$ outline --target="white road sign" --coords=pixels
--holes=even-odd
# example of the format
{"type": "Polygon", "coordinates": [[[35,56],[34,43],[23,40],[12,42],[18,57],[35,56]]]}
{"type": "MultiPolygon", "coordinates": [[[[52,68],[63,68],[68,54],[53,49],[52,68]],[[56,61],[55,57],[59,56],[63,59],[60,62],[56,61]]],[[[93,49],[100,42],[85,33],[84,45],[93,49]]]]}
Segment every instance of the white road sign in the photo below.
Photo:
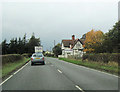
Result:
{"type": "Polygon", "coordinates": [[[43,47],[41,46],[35,46],[35,52],[43,52],[43,47]]]}

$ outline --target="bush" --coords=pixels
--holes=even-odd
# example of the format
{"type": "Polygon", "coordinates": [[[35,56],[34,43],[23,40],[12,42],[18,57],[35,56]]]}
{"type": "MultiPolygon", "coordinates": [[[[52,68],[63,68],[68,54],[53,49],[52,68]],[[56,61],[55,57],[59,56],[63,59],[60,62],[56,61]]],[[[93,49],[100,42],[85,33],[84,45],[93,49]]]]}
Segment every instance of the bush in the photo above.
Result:
{"type": "Polygon", "coordinates": [[[112,61],[113,62],[119,62],[120,60],[120,53],[101,53],[99,54],[84,54],[82,59],[85,60],[87,59],[89,61],[102,62],[107,63],[112,61]]]}
{"type": "Polygon", "coordinates": [[[24,57],[22,55],[18,54],[7,54],[9,55],[4,55],[0,56],[2,57],[2,63],[3,65],[7,63],[13,63],[18,61],[19,60],[23,59],[24,57]]]}

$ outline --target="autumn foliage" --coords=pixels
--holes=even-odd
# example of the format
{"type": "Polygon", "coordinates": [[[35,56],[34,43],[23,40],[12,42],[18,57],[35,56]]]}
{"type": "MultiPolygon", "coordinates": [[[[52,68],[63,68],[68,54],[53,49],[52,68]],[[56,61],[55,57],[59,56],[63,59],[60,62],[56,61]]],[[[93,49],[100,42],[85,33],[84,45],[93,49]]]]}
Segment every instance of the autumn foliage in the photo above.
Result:
{"type": "Polygon", "coordinates": [[[86,52],[94,52],[96,47],[98,47],[102,44],[103,38],[103,32],[99,30],[97,31],[96,31],[92,29],[90,32],[86,33],[86,38],[84,44],[85,49],[83,50],[86,52]]]}

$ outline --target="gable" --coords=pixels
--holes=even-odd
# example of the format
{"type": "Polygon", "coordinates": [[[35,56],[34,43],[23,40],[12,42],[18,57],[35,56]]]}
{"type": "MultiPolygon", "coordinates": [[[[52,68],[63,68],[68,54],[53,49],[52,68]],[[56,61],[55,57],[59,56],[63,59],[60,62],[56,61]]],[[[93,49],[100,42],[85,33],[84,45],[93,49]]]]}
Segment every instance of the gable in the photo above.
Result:
{"type": "Polygon", "coordinates": [[[75,44],[73,48],[74,49],[83,49],[83,47],[81,41],[78,40],[75,44]]]}
{"type": "Polygon", "coordinates": [[[64,47],[70,48],[73,49],[74,47],[77,49],[77,48],[84,48],[82,47],[83,44],[82,41],[80,39],[76,39],[76,40],[62,40],[62,49],[64,47]],[[76,46],[76,47],[75,46],[76,46]]]}

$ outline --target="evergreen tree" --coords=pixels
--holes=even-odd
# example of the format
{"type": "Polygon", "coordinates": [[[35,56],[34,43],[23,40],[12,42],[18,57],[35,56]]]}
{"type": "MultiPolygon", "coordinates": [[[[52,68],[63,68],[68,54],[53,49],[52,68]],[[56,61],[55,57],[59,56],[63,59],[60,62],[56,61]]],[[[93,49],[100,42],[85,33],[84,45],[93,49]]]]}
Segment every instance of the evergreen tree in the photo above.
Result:
{"type": "Polygon", "coordinates": [[[104,38],[103,47],[105,48],[105,52],[110,52],[108,53],[116,52],[120,52],[120,21],[116,23],[110,31],[109,29],[109,32],[105,34],[104,38]]]}
{"type": "Polygon", "coordinates": [[[34,53],[35,52],[35,48],[34,50],[35,46],[40,46],[41,45],[40,42],[40,38],[35,38],[35,37],[34,33],[33,33],[30,39],[28,44],[27,45],[29,54],[30,53],[34,53]]]}
{"type": "Polygon", "coordinates": [[[1,46],[2,48],[2,54],[8,54],[9,45],[7,44],[6,39],[2,42],[1,46]]]}

